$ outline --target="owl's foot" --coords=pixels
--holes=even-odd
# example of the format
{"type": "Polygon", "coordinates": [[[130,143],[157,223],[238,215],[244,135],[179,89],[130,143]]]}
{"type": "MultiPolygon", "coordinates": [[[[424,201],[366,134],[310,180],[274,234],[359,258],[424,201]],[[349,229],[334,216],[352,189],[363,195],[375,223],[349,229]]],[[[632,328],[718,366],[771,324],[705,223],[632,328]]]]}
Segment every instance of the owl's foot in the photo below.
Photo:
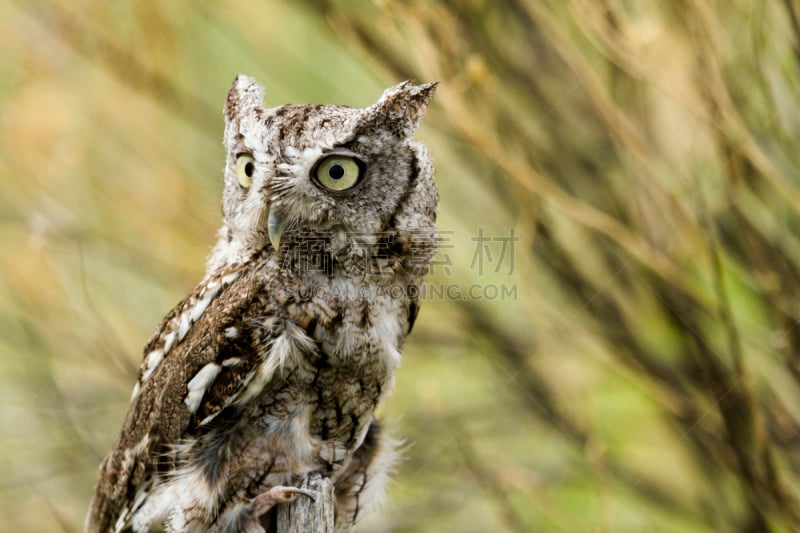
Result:
{"type": "Polygon", "coordinates": [[[242,525],[245,533],[264,533],[268,528],[268,517],[264,517],[275,505],[290,503],[294,500],[296,494],[301,494],[315,500],[316,494],[312,491],[290,486],[274,486],[264,493],[260,494],[251,501],[248,517],[242,525]]]}

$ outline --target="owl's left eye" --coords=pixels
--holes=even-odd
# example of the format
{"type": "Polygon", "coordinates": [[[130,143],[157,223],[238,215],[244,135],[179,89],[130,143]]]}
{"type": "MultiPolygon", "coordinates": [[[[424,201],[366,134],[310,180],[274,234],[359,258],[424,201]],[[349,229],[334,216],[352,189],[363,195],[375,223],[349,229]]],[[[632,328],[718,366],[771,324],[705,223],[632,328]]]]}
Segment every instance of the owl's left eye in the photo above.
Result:
{"type": "Polygon", "coordinates": [[[312,177],[315,182],[327,190],[335,192],[341,192],[352,188],[362,180],[365,172],[365,164],[353,154],[346,152],[334,153],[319,160],[312,171],[312,177]]]}
{"type": "Polygon", "coordinates": [[[239,184],[245,189],[249,188],[252,182],[252,178],[255,172],[255,160],[250,154],[242,154],[237,157],[236,164],[236,173],[239,184]]]}

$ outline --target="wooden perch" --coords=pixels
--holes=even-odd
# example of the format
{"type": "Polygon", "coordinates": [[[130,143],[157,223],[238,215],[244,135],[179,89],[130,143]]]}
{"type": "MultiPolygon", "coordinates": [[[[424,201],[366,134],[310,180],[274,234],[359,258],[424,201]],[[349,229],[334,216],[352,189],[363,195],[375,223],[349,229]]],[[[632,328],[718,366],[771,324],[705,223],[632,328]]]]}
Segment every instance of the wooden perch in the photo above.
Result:
{"type": "Polygon", "coordinates": [[[305,479],[300,488],[308,490],[316,494],[314,499],[300,495],[299,494],[291,504],[277,506],[277,533],[332,533],[334,524],[334,501],[333,484],[329,479],[317,474],[305,479]]]}

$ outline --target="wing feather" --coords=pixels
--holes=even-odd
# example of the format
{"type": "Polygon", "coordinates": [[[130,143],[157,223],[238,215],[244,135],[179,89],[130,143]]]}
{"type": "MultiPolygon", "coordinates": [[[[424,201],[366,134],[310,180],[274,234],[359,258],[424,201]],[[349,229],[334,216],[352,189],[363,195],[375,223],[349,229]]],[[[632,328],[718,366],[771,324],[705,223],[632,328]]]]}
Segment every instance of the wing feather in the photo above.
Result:
{"type": "Polygon", "coordinates": [[[232,276],[230,271],[208,279],[168,314],[147,343],[139,375],[138,391],[134,395],[120,434],[114,446],[101,465],[99,479],[87,517],[86,531],[110,531],[130,510],[125,507],[135,499],[137,491],[155,472],[163,473],[174,467],[174,458],[170,452],[188,436],[200,433],[215,416],[242,394],[254,370],[267,356],[276,331],[264,325],[274,319],[275,305],[271,303],[256,268],[246,268],[232,276]],[[192,411],[192,402],[186,402],[190,383],[204,370],[210,376],[209,364],[219,369],[204,385],[201,378],[195,381],[195,392],[202,384],[201,397],[192,411]],[[187,315],[193,323],[186,332],[175,330],[185,322],[187,315]],[[164,353],[157,356],[147,356],[159,350],[164,353]],[[198,312],[197,304],[205,306],[202,312],[198,312]]]}

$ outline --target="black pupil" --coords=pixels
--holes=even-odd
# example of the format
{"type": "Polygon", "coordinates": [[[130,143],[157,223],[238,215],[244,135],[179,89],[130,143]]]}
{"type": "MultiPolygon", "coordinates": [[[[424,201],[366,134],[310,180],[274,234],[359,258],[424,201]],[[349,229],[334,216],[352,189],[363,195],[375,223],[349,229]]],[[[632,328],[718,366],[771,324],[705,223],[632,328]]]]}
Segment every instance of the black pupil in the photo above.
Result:
{"type": "Polygon", "coordinates": [[[336,180],[340,179],[344,176],[345,172],[343,167],[339,164],[335,164],[330,167],[328,172],[330,177],[336,180]]]}
{"type": "Polygon", "coordinates": [[[249,177],[252,177],[254,172],[254,164],[251,162],[247,162],[244,169],[245,174],[249,177]]]}

